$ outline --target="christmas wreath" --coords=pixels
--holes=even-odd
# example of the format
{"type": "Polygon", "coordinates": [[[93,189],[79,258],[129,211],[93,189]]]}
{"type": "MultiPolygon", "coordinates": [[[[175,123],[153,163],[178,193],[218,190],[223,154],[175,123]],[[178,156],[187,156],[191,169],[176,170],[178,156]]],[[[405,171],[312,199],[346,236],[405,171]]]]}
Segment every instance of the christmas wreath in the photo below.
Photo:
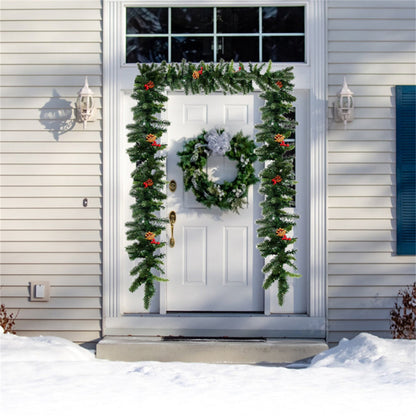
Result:
{"type": "Polygon", "coordinates": [[[185,190],[193,190],[196,200],[207,207],[216,206],[225,211],[230,210],[236,212],[247,204],[247,198],[249,186],[258,182],[253,165],[257,158],[254,152],[256,144],[241,132],[232,137],[224,130],[212,129],[206,133],[204,129],[200,135],[186,143],[182,152],[177,152],[180,159],[178,165],[182,168],[185,190]],[[209,155],[216,155],[225,156],[237,162],[237,176],[232,182],[226,181],[222,184],[217,183],[210,179],[204,169],[209,155]]]}

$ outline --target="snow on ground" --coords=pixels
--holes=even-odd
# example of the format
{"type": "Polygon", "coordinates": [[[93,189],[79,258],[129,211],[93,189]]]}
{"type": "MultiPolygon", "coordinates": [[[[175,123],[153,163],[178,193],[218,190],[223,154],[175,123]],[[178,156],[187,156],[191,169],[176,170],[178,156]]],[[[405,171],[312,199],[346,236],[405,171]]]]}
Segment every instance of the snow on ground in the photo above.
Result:
{"type": "Polygon", "coordinates": [[[0,363],[1,377],[0,414],[9,416],[126,415],[195,415],[230,416],[271,414],[288,416],[307,415],[330,415],[379,416],[409,413],[415,402],[416,372],[416,341],[382,339],[363,333],[351,340],[342,340],[338,346],[316,356],[308,368],[298,369],[242,365],[143,362],[127,363],[95,359],[92,353],[64,339],[53,337],[23,337],[0,333],[0,363]]]}

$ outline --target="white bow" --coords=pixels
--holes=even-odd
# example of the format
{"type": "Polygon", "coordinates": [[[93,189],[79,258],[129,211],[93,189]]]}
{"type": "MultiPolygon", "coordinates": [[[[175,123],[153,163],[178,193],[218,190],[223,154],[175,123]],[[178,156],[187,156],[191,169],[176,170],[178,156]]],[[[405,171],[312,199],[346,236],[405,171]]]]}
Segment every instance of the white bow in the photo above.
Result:
{"type": "Polygon", "coordinates": [[[231,136],[225,131],[220,134],[218,132],[216,129],[212,129],[204,136],[208,143],[207,147],[215,154],[219,155],[224,156],[227,151],[230,150],[230,144],[231,136]]]}

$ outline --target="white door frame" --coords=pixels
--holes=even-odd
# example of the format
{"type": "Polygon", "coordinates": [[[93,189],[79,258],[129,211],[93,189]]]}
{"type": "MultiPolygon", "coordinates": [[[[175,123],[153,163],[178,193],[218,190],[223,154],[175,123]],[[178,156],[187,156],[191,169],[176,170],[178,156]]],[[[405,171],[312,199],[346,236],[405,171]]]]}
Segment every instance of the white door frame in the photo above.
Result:
{"type": "MultiPolygon", "coordinates": [[[[326,206],[327,191],[326,118],[327,101],[326,94],[327,80],[326,53],[327,43],[326,38],[327,0],[280,1],[271,5],[306,5],[306,27],[307,63],[294,65],[295,89],[309,89],[309,150],[310,181],[309,186],[309,282],[308,313],[303,316],[293,316],[245,314],[233,315],[227,314],[211,316],[196,314],[174,314],[146,313],[133,316],[122,314],[120,310],[120,257],[124,248],[120,242],[120,232],[124,227],[120,220],[119,212],[120,208],[119,195],[120,150],[118,143],[121,132],[120,121],[122,116],[121,95],[133,87],[124,83],[124,79],[133,79],[137,69],[130,66],[123,66],[122,59],[124,44],[124,9],[126,5],[179,6],[174,0],[130,2],[122,0],[104,0],[103,59],[103,248],[103,335],[159,335],[210,336],[297,337],[326,338],[327,265],[326,206]],[[122,76],[122,72],[131,73],[131,77],[122,76]]],[[[183,0],[180,5],[243,5],[266,6],[272,3],[267,1],[199,0],[200,1],[183,0]]],[[[275,65],[276,70],[286,65],[275,65]]]]}

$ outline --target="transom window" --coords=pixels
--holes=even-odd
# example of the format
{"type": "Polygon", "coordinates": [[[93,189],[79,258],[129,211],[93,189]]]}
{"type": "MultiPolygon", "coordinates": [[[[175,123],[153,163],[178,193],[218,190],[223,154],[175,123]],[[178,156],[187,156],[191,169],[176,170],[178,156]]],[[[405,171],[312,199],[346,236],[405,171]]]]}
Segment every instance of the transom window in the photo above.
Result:
{"type": "Polygon", "coordinates": [[[229,60],[248,62],[263,62],[271,60],[273,62],[305,62],[305,9],[302,5],[295,7],[188,7],[184,8],[174,7],[154,8],[130,7],[126,8],[126,63],[171,62],[178,62],[184,59],[191,62],[229,60]]]}

